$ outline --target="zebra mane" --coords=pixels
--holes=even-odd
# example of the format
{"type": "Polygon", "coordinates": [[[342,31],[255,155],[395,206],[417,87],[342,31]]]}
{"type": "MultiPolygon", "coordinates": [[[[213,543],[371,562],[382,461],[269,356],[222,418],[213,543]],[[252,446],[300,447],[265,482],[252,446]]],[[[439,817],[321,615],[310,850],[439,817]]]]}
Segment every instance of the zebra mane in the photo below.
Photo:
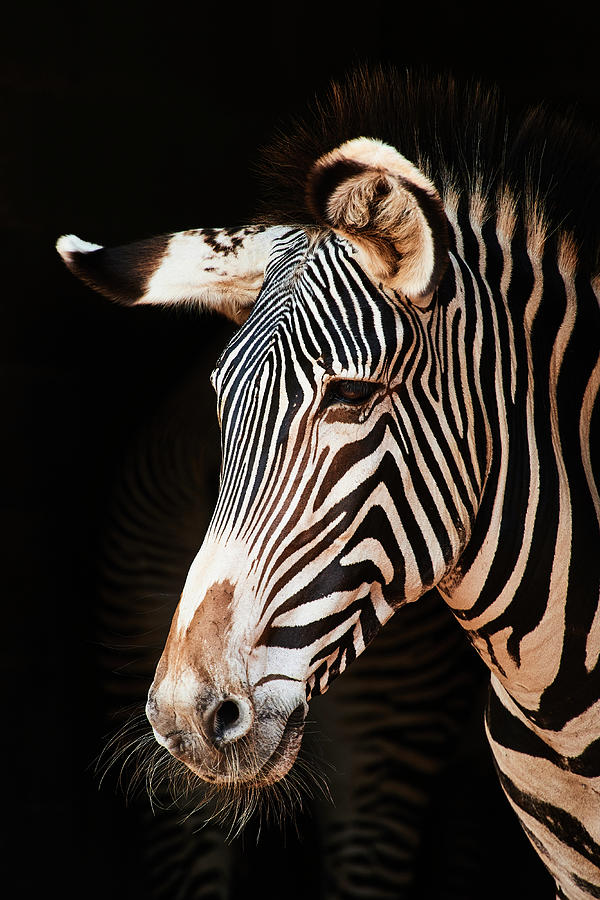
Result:
{"type": "Polygon", "coordinates": [[[560,115],[541,105],[511,116],[497,88],[474,80],[462,82],[449,75],[399,70],[391,67],[358,68],[339,82],[333,82],[325,96],[318,98],[302,119],[296,118],[278,132],[271,143],[262,149],[258,169],[263,199],[256,220],[270,224],[316,225],[305,201],[307,175],[317,158],[348,140],[361,136],[376,138],[390,144],[419,167],[433,181],[445,201],[454,193],[463,202],[484,200],[488,217],[505,201],[516,214],[516,227],[528,231],[543,222],[546,240],[556,242],[567,233],[575,239],[579,270],[593,276],[600,270],[600,136],[571,116],[560,115]]]}

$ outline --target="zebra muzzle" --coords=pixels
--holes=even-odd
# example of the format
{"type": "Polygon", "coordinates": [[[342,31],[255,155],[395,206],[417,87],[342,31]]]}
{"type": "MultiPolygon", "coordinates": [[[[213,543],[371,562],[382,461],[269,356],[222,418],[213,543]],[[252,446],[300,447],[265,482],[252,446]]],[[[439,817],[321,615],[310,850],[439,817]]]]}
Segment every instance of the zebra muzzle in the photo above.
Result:
{"type": "Polygon", "coordinates": [[[273,783],[285,775],[295,760],[301,743],[307,704],[303,700],[290,703],[290,698],[276,698],[271,691],[266,698],[259,692],[258,697],[244,696],[241,692],[229,693],[216,697],[205,692],[184,704],[180,697],[176,703],[172,693],[166,696],[159,690],[151,689],[146,709],[157,742],[166,748],[170,754],[187,766],[201,779],[213,783],[251,783],[257,786],[273,783]]]}

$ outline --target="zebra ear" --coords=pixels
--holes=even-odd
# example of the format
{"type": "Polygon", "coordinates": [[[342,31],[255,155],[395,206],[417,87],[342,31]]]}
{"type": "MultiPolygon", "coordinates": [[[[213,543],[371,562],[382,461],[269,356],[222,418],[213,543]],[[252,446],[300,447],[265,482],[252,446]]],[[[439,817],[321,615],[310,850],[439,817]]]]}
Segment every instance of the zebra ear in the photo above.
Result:
{"type": "Polygon", "coordinates": [[[308,176],[307,189],[308,206],[319,222],[328,226],[346,238],[357,248],[360,265],[376,280],[421,306],[428,305],[434,291],[441,280],[448,260],[447,222],[441,199],[434,186],[419,170],[392,147],[376,140],[362,137],[348,142],[318,159],[308,176]]]}
{"type": "Polygon", "coordinates": [[[73,235],[66,235],[57,240],[57,250],[71,271],[89,285],[114,300],[125,305],[148,304],[196,303],[219,312],[239,323],[245,321],[263,283],[265,269],[273,241],[284,229],[277,227],[251,226],[238,229],[202,229],[161,236],[115,248],[107,248],[81,240],[73,235]]]}

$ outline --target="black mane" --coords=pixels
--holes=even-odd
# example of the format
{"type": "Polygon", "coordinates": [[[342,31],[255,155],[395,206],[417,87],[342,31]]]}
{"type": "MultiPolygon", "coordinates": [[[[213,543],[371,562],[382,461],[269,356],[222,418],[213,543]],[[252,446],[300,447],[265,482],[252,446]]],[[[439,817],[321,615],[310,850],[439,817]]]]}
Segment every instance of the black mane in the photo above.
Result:
{"type": "Polygon", "coordinates": [[[381,67],[356,69],[342,81],[333,83],[325,96],[317,100],[303,119],[294,119],[261,153],[262,204],[257,219],[270,223],[311,225],[315,223],[305,203],[306,175],[317,158],[347,140],[361,136],[377,138],[392,145],[429,175],[444,199],[452,189],[464,199],[470,197],[479,184],[491,213],[508,191],[517,199],[517,224],[526,228],[532,215],[542,213],[550,242],[569,231],[577,243],[580,271],[594,275],[599,271],[600,229],[600,136],[570,116],[561,116],[540,105],[513,117],[497,88],[474,81],[459,81],[448,75],[431,75],[381,67]]]}

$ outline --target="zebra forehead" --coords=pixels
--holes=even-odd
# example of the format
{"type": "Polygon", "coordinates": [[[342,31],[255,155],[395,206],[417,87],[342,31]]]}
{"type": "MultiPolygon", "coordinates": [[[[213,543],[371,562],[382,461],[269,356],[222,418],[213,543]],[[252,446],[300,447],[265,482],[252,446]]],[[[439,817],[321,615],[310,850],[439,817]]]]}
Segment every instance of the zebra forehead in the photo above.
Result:
{"type": "Polygon", "coordinates": [[[282,351],[280,359],[289,357],[296,367],[303,357],[320,365],[325,374],[335,375],[345,371],[368,376],[371,361],[379,366],[383,353],[395,347],[398,321],[398,301],[381,287],[373,283],[356,262],[353,249],[345,239],[333,234],[311,235],[300,229],[294,229],[275,242],[266,271],[263,287],[249,319],[234,337],[218,361],[211,381],[219,393],[234,370],[242,366],[247,376],[264,362],[269,352],[277,345],[282,351]]]}
{"type": "Polygon", "coordinates": [[[254,308],[253,317],[259,312],[275,315],[274,324],[285,320],[285,310],[302,308],[319,313],[326,313],[337,308],[346,311],[348,306],[356,307],[359,303],[385,305],[395,310],[397,301],[380,286],[376,285],[360,267],[355,259],[356,251],[349,241],[331,231],[313,234],[307,232],[303,229],[296,229],[279,239],[274,241],[262,288],[254,308]]]}

